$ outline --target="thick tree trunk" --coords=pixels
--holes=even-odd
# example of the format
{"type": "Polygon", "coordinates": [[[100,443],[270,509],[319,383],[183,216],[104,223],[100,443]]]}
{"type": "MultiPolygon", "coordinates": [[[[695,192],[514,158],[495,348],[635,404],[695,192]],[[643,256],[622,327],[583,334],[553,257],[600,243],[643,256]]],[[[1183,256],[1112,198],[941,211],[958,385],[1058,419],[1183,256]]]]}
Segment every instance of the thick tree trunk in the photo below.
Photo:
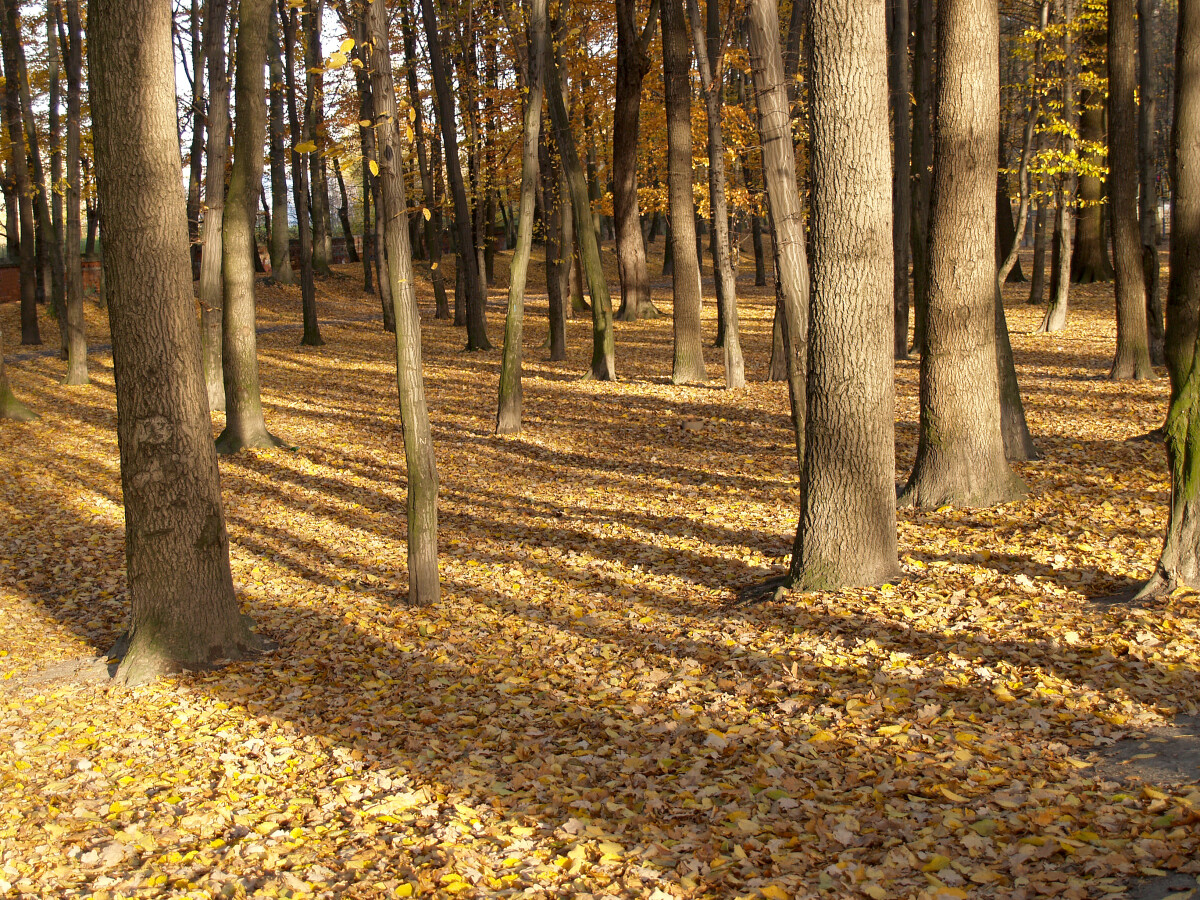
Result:
{"type": "Polygon", "coordinates": [[[371,49],[367,65],[375,99],[375,124],[380,146],[379,181],[388,250],[391,291],[395,305],[397,362],[397,381],[408,482],[407,507],[409,591],[409,604],[419,606],[436,603],[440,596],[437,551],[437,502],[438,478],[423,382],[420,325],[411,261],[411,250],[403,217],[405,207],[401,149],[390,54],[388,48],[388,19],[383,0],[371,0],[366,12],[371,49]]]}
{"type": "Polygon", "coordinates": [[[708,379],[704,365],[701,327],[701,284],[694,213],[692,160],[690,60],[688,31],[682,0],[664,0],[660,3],[667,130],[668,197],[674,270],[672,274],[674,342],[672,380],[674,384],[704,382],[708,379]]]}
{"type": "Polygon", "coordinates": [[[270,14],[269,71],[269,125],[271,200],[272,205],[270,250],[271,280],[279,284],[293,285],[297,280],[290,261],[290,232],[288,220],[286,162],[287,154],[284,144],[285,116],[284,85],[285,81],[281,56],[282,38],[278,7],[272,1],[270,14]]]}
{"type": "MultiPolygon", "coordinates": [[[[1104,238],[1104,180],[1098,176],[1088,173],[1080,176],[1078,189],[1079,205],[1076,215],[1076,230],[1071,263],[1071,279],[1073,283],[1082,284],[1113,281],[1113,272],[1104,238]]],[[[1085,95],[1080,120],[1080,135],[1082,140],[1099,145],[1106,141],[1104,100],[1093,95],[1085,95]]],[[[1104,159],[1097,154],[1091,154],[1088,161],[1095,165],[1104,165],[1104,159]]]]}
{"type": "MultiPolygon", "coordinates": [[[[16,149],[24,147],[24,133],[22,127],[22,114],[18,92],[10,87],[4,91],[6,121],[10,142],[9,168],[17,196],[19,243],[21,345],[38,345],[42,343],[37,315],[37,275],[36,270],[34,216],[32,194],[35,188],[31,185],[26,154],[16,149]]],[[[3,46],[3,57],[6,85],[15,85],[17,81],[17,68],[11,33],[6,13],[0,34],[3,46]]],[[[6,6],[13,0],[5,0],[6,6]]]]}
{"type": "Polygon", "coordinates": [[[223,411],[226,407],[222,369],[221,325],[223,300],[222,271],[222,236],[225,199],[225,177],[230,123],[229,110],[229,86],[225,47],[226,23],[228,12],[228,0],[208,0],[205,17],[205,39],[209,81],[208,128],[203,216],[201,228],[201,261],[198,291],[203,365],[210,411],[223,411]]]}
{"type": "Polygon", "coordinates": [[[547,0],[530,0],[530,30],[523,129],[522,173],[517,242],[511,265],[508,305],[500,380],[496,429],[497,434],[518,433],[521,428],[522,396],[521,373],[524,294],[533,236],[533,226],[539,171],[538,149],[541,127],[547,24],[547,0]]]}
{"type": "Polygon", "coordinates": [[[2,328],[0,331],[0,419],[22,422],[26,422],[38,418],[36,414],[27,406],[15,397],[12,391],[11,386],[4,363],[3,340],[2,328]]]}
{"type": "Polygon", "coordinates": [[[1135,0],[1108,0],[1108,64],[1109,86],[1108,112],[1109,128],[1110,208],[1114,249],[1117,334],[1115,354],[1109,377],[1113,379],[1150,379],[1154,377],[1150,356],[1138,210],[1138,156],[1136,96],[1137,81],[1135,58],[1137,43],[1135,0]]]}
{"type": "Polygon", "coordinates": [[[909,302],[909,262],[912,221],[911,136],[910,116],[911,100],[911,80],[909,64],[909,0],[889,0],[889,84],[893,131],[893,170],[892,185],[893,207],[893,273],[894,355],[896,359],[908,358],[909,302]]]}
{"type": "Polygon", "coordinates": [[[593,329],[593,354],[587,377],[594,380],[616,380],[615,349],[611,302],[600,256],[598,239],[594,228],[588,226],[592,219],[585,177],[570,127],[556,55],[549,50],[546,75],[546,93],[563,172],[569,193],[581,261],[590,294],[593,329]]]}
{"type": "Polygon", "coordinates": [[[778,337],[778,347],[773,347],[771,380],[787,377],[798,465],[802,466],[805,456],[806,383],[808,359],[809,277],[804,220],[796,176],[787,80],[781,51],[778,17],[773,0],[752,0],[747,17],[749,60],[757,102],[757,125],[762,151],[762,167],[767,193],[769,213],[773,228],[776,277],[776,303],[774,332],[778,337]]]}
{"type": "Polygon", "coordinates": [[[926,342],[920,368],[920,419],[917,459],[899,502],[929,509],[945,505],[988,506],[1018,497],[1023,485],[1007,464],[1001,431],[996,349],[998,286],[995,265],[995,176],[992,164],[997,157],[999,109],[999,22],[996,4],[987,0],[940,0],[938,7],[938,55],[933,190],[928,251],[930,280],[926,342]]]}
{"type": "Polygon", "coordinates": [[[885,0],[828,0],[812,5],[810,23],[810,74],[813,248],[805,454],[801,480],[802,500],[789,579],[793,587],[815,590],[883,582],[898,574],[894,481],[894,392],[893,388],[891,166],[888,137],[885,0]]]}
{"type": "Polygon", "coordinates": [[[223,367],[226,404],[226,425],[216,443],[218,453],[233,453],[247,448],[280,446],[281,442],[267,431],[262,410],[257,359],[254,273],[250,255],[257,253],[254,242],[254,227],[263,168],[263,138],[267,124],[266,101],[263,78],[267,55],[270,0],[239,0],[235,100],[236,123],[232,165],[222,232],[224,301],[223,314],[223,367]]]}
{"type": "Polygon", "coordinates": [[[324,117],[324,63],[321,40],[324,0],[308,0],[304,8],[305,38],[306,93],[304,126],[307,139],[317,145],[317,150],[309,154],[307,159],[312,227],[312,253],[314,272],[324,275],[331,275],[332,247],[332,231],[327,174],[324,151],[327,145],[324,117]]]}
{"type": "MultiPolygon", "coordinates": [[[[424,112],[417,81],[415,39],[406,7],[401,6],[401,16],[407,80],[414,116],[413,123],[420,178],[427,211],[435,207],[434,181],[426,154],[424,112]]],[[[435,319],[449,319],[451,315],[445,285],[444,275],[441,269],[442,248],[441,244],[440,217],[436,223],[431,213],[423,216],[426,241],[435,301],[435,319]]]]}
{"type": "Polygon", "coordinates": [[[231,575],[216,456],[211,436],[188,259],[186,210],[181,183],[171,31],[171,4],[166,0],[91,0],[88,11],[90,93],[99,198],[104,214],[104,266],[112,332],[131,620],[117,679],[138,683],[179,667],[202,667],[247,655],[263,645],[239,613],[231,575]]]}
{"type": "Polygon", "coordinates": [[[1156,152],[1155,143],[1156,129],[1157,55],[1153,32],[1155,0],[1137,0],[1139,35],[1138,65],[1139,69],[1139,116],[1138,121],[1140,234],[1143,247],[1143,274],[1146,294],[1148,335],[1153,365],[1165,365],[1163,308],[1160,288],[1157,228],[1156,152]]]}
{"type": "Polygon", "coordinates": [[[934,58],[936,37],[934,0],[914,0],[913,27],[914,106],[912,140],[912,164],[913,178],[912,201],[911,255],[913,266],[913,304],[914,310],[913,347],[919,354],[924,352],[925,321],[929,287],[928,256],[927,252],[933,164],[934,58]]]}
{"type": "Polygon", "coordinates": [[[1166,337],[1166,358],[1171,381],[1171,396],[1166,426],[1166,449],[1171,478],[1170,512],[1164,546],[1154,574],[1138,595],[1140,599],[1168,594],[1179,584],[1200,588],[1200,350],[1197,346],[1197,323],[1200,318],[1200,147],[1195,138],[1200,132],[1200,0],[1180,0],[1175,63],[1176,78],[1171,148],[1171,236],[1166,337]]]}
{"type": "Polygon", "coordinates": [[[645,29],[640,36],[635,25],[636,0],[616,0],[617,50],[615,98],[613,117],[613,203],[616,237],[616,251],[621,290],[621,305],[615,317],[623,322],[660,315],[651,300],[645,245],[642,237],[637,192],[638,144],[642,83],[650,67],[649,44],[658,20],[658,0],[652,0],[645,29]]]}
{"type": "MultiPolygon", "coordinates": [[[[302,131],[297,102],[297,83],[295,75],[294,51],[298,27],[299,11],[279,0],[279,13],[285,23],[284,40],[285,74],[289,123],[293,139],[291,154],[292,186],[297,223],[302,295],[302,345],[319,346],[324,343],[320,333],[315,297],[314,244],[309,205],[308,168],[305,157],[297,148],[311,139],[307,131],[302,131]]],[[[306,98],[304,119],[306,129],[312,118],[310,106],[312,98],[311,91],[306,98]]]]}
{"type": "Polygon", "coordinates": [[[486,295],[475,250],[471,224],[471,211],[468,202],[459,159],[455,104],[444,59],[433,0],[421,0],[422,15],[428,48],[429,60],[437,99],[438,115],[445,152],[447,174],[453,198],[459,253],[459,266],[464,278],[466,294],[467,351],[490,350],[492,346],[487,336],[485,315],[486,295]]]}
{"type": "Polygon", "coordinates": [[[64,253],[66,292],[66,308],[65,312],[68,352],[68,367],[64,383],[71,385],[88,384],[86,334],[84,316],[81,247],[82,240],[80,214],[81,200],[80,167],[82,68],[82,45],[83,39],[79,0],[64,0],[67,23],[66,37],[67,121],[66,150],[66,215],[64,241],[64,253]]]}
{"type": "Polygon", "coordinates": [[[731,256],[728,207],[726,198],[725,149],[722,131],[722,84],[714,75],[714,67],[721,54],[716,0],[708,0],[708,37],[700,19],[698,0],[688,0],[687,6],[702,89],[705,98],[708,133],[708,172],[713,266],[720,321],[716,345],[724,349],[725,384],[727,389],[739,389],[745,386],[744,363],[740,340],[735,278],[731,256]]]}

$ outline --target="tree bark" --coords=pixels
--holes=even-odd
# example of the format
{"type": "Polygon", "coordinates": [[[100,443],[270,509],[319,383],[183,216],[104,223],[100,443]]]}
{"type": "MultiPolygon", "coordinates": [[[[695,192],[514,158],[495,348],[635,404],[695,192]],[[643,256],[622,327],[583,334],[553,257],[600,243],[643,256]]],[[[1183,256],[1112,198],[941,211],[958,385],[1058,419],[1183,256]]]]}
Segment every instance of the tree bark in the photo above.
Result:
{"type": "Polygon", "coordinates": [[[559,153],[559,157],[570,198],[577,244],[590,295],[593,327],[593,354],[587,377],[593,380],[616,380],[615,349],[611,302],[600,256],[598,238],[594,227],[587,227],[592,220],[586,181],[570,127],[556,55],[553,51],[548,51],[546,74],[546,95],[559,153]]]}
{"type": "Polygon", "coordinates": [[[674,268],[672,276],[674,349],[671,379],[673,383],[704,383],[707,379],[703,356],[701,325],[701,284],[694,213],[692,161],[690,59],[688,33],[682,0],[664,0],[660,3],[667,130],[668,200],[674,268]]]}
{"type": "Polygon", "coordinates": [[[228,14],[228,0],[208,0],[205,17],[205,39],[209,81],[208,128],[203,216],[201,227],[201,264],[198,290],[203,364],[210,411],[223,411],[226,407],[222,369],[221,329],[223,300],[222,271],[222,236],[225,199],[225,176],[230,126],[229,107],[229,86],[225,47],[226,21],[228,14]]]}
{"type": "Polygon", "coordinates": [[[891,166],[888,137],[887,45],[884,0],[828,0],[812,5],[810,16],[810,76],[813,244],[805,455],[801,481],[801,511],[789,576],[792,587],[815,590],[883,582],[898,574],[894,481],[894,392],[893,388],[891,166]]]}
{"type": "Polygon", "coordinates": [[[447,173],[454,204],[460,263],[465,282],[466,298],[467,351],[494,349],[487,336],[485,315],[486,295],[481,278],[471,225],[471,212],[467,199],[459,158],[454,99],[449,82],[438,29],[438,22],[433,0],[421,0],[421,7],[428,48],[429,60],[438,102],[438,116],[444,145],[447,173]]]}
{"type": "Polygon", "coordinates": [[[920,369],[920,419],[917,458],[899,503],[932,509],[943,505],[988,506],[1014,499],[1024,487],[1006,462],[1001,431],[996,352],[998,285],[995,264],[995,174],[992,168],[998,152],[999,92],[999,21],[996,4],[987,0],[940,0],[938,7],[938,54],[933,187],[928,253],[930,281],[926,341],[920,369]]]}
{"type": "Polygon", "coordinates": [[[38,416],[14,395],[5,367],[3,349],[3,336],[2,329],[0,329],[0,419],[22,422],[34,420],[38,416]]]}
{"type": "Polygon", "coordinates": [[[401,145],[399,136],[388,35],[387,13],[383,0],[370,0],[366,17],[370,47],[368,66],[375,103],[375,124],[380,149],[379,178],[389,262],[389,275],[396,319],[397,381],[408,482],[407,507],[409,591],[409,605],[420,606],[436,603],[440,596],[437,551],[437,502],[438,480],[422,373],[420,322],[415,291],[408,234],[404,219],[405,207],[401,145]]]}
{"type": "Polygon", "coordinates": [[[349,202],[342,171],[340,159],[334,159],[334,169],[341,202],[338,209],[339,220],[342,230],[347,252],[348,261],[352,263],[360,262],[349,217],[349,202]]]}
{"type": "Polygon", "coordinates": [[[223,368],[226,405],[226,424],[216,443],[218,453],[230,454],[248,448],[281,446],[281,442],[267,431],[261,403],[257,357],[254,273],[250,255],[255,254],[254,231],[263,167],[263,138],[267,125],[266,98],[262,79],[267,60],[270,0],[239,0],[236,65],[235,108],[236,120],[232,164],[222,233],[224,298],[223,317],[223,368]]]}
{"type": "Polygon", "coordinates": [[[809,277],[804,220],[796,176],[788,86],[781,49],[777,10],[772,0],[752,0],[747,17],[749,60],[757,102],[757,128],[762,149],[762,167],[774,237],[777,297],[774,329],[779,335],[779,348],[772,352],[772,369],[781,361],[789,384],[789,397],[798,464],[802,466],[805,456],[806,385],[808,359],[809,277]]]}
{"type": "Polygon", "coordinates": [[[131,618],[117,679],[138,683],[179,667],[204,667],[250,654],[263,645],[239,613],[232,581],[215,451],[211,435],[190,275],[185,201],[181,187],[171,31],[171,4],[165,0],[91,0],[88,11],[89,70],[98,193],[104,220],[104,266],[112,335],[131,618]]]}
{"type": "MultiPolygon", "coordinates": [[[[21,149],[25,147],[20,98],[15,86],[18,78],[13,42],[6,9],[0,35],[2,39],[5,76],[5,117],[10,139],[10,151],[9,166],[17,198],[19,244],[21,345],[38,345],[42,343],[37,314],[37,283],[33,202],[32,195],[34,188],[30,181],[27,156],[21,149]]],[[[6,7],[13,0],[5,0],[6,7]]]]}
{"type": "Polygon", "coordinates": [[[926,310],[929,290],[928,256],[927,252],[933,164],[934,64],[936,33],[934,0],[913,0],[915,13],[913,50],[914,64],[914,106],[912,140],[912,162],[913,178],[912,201],[911,254],[913,268],[913,304],[914,310],[913,347],[919,354],[924,352],[926,310]]]}
{"type": "Polygon", "coordinates": [[[1154,365],[1165,365],[1163,309],[1160,288],[1157,228],[1157,214],[1158,200],[1155,179],[1155,158],[1157,75],[1157,50],[1153,33],[1155,0],[1138,0],[1139,46],[1138,56],[1139,76],[1139,116],[1138,120],[1140,204],[1139,224],[1143,251],[1143,273],[1147,303],[1147,321],[1151,360],[1154,365]]]}
{"type": "Polygon", "coordinates": [[[893,127],[893,170],[892,185],[893,207],[893,266],[894,358],[899,359],[908,358],[909,302],[909,262],[912,220],[911,137],[910,113],[911,103],[911,80],[909,64],[909,0],[889,0],[890,15],[889,56],[889,77],[890,99],[893,127]]]}
{"type": "Polygon", "coordinates": [[[523,124],[522,174],[517,242],[511,265],[508,307],[500,378],[496,434],[518,433],[521,429],[522,396],[521,373],[524,294],[533,235],[533,226],[539,171],[538,150],[541,126],[547,25],[547,0],[531,0],[530,11],[528,66],[523,124]]]}
{"type": "MultiPolygon", "coordinates": [[[[732,265],[724,160],[725,148],[722,130],[722,107],[720,74],[713,71],[722,54],[718,37],[707,41],[697,0],[688,0],[687,4],[698,71],[705,100],[708,131],[708,172],[713,264],[720,320],[719,339],[716,344],[724,349],[725,384],[727,389],[739,389],[745,386],[744,363],[740,341],[735,277],[732,265]]],[[[715,0],[708,0],[709,25],[720,25],[715,13],[718,8],[715,0]]],[[[709,28],[709,38],[717,28],[709,28]]]]}
{"type": "Polygon", "coordinates": [[[324,116],[324,62],[321,41],[324,0],[307,0],[303,11],[306,22],[305,41],[306,92],[304,126],[307,139],[317,145],[317,149],[307,155],[309,191],[311,199],[309,204],[312,222],[312,255],[314,272],[327,276],[332,274],[332,230],[325,153],[327,139],[324,116]]]}
{"type": "Polygon", "coordinates": [[[567,272],[562,260],[562,205],[560,195],[558,166],[553,164],[546,133],[543,129],[539,143],[539,156],[545,232],[545,275],[548,299],[549,338],[550,361],[566,360],[565,324],[569,286],[566,282],[567,272]]]}
{"type": "Polygon", "coordinates": [[[1049,220],[1049,212],[1052,202],[1049,198],[1043,197],[1037,201],[1037,208],[1034,226],[1034,243],[1032,273],[1030,279],[1030,292],[1027,303],[1038,305],[1044,301],[1046,289],[1045,280],[1046,264],[1045,260],[1046,242],[1046,233],[1049,220]]]}
{"type": "MultiPolygon", "coordinates": [[[[1067,167],[1066,171],[1057,174],[1055,187],[1056,213],[1053,236],[1050,294],[1047,310],[1038,329],[1042,333],[1052,333],[1065,328],[1068,312],[1074,223],[1076,218],[1072,213],[1078,180],[1073,168],[1067,167]]],[[[1059,0],[1058,4],[1064,25],[1062,75],[1060,86],[1060,116],[1067,127],[1067,133],[1060,138],[1062,154],[1068,157],[1074,152],[1075,142],[1072,135],[1079,121],[1076,99],[1076,78],[1075,43],[1071,34],[1071,24],[1075,16],[1077,0],[1059,0]]]]}
{"type": "Polygon", "coordinates": [[[1200,318],[1200,147],[1195,138],[1200,132],[1200,0],[1179,0],[1179,16],[1176,42],[1174,108],[1170,159],[1172,192],[1171,234],[1166,337],[1166,358],[1171,381],[1171,396],[1166,426],[1166,448],[1171,480],[1170,510],[1164,546],[1154,574],[1138,594],[1139,599],[1169,594],[1179,583],[1194,589],[1200,585],[1200,350],[1197,346],[1197,323],[1200,318]]]}
{"type": "Polygon", "coordinates": [[[67,131],[66,138],[66,209],[64,243],[66,298],[65,312],[68,354],[68,367],[64,383],[71,385],[88,384],[86,333],[84,317],[81,248],[82,239],[80,215],[81,199],[80,169],[82,67],[82,46],[83,38],[79,0],[65,0],[66,28],[67,131]]]}
{"type": "Polygon", "coordinates": [[[206,124],[205,104],[203,94],[204,70],[206,59],[206,43],[204,39],[199,0],[190,0],[190,33],[192,45],[192,135],[189,156],[189,175],[187,201],[188,230],[193,266],[198,266],[200,259],[200,211],[206,124]]]}
{"type": "Polygon", "coordinates": [[[1115,356],[1109,375],[1113,379],[1152,379],[1154,375],[1149,352],[1145,284],[1143,274],[1138,201],[1138,155],[1136,95],[1137,81],[1135,55],[1137,45],[1136,0],[1108,0],[1108,65],[1109,87],[1108,112],[1109,127],[1110,207],[1114,252],[1117,335],[1115,356]]]}
{"type": "MultiPolygon", "coordinates": [[[[1098,176],[1084,173],[1080,178],[1078,190],[1079,204],[1076,215],[1076,235],[1074,240],[1071,267],[1071,279],[1073,283],[1082,284],[1113,281],[1113,269],[1109,259],[1103,232],[1104,208],[1104,180],[1098,176]]],[[[1080,135],[1082,140],[1099,146],[1106,141],[1104,100],[1088,92],[1082,101],[1083,111],[1080,120],[1080,135]]],[[[1097,154],[1089,154],[1089,161],[1096,165],[1104,165],[1104,160],[1097,154]]]]}
{"type": "Polygon", "coordinates": [[[283,40],[278,7],[272,2],[270,11],[269,74],[269,125],[271,200],[272,205],[270,255],[272,281],[279,284],[294,285],[297,279],[291,265],[290,234],[288,219],[286,163],[287,152],[284,145],[285,116],[284,85],[285,80],[281,56],[283,40]]]}

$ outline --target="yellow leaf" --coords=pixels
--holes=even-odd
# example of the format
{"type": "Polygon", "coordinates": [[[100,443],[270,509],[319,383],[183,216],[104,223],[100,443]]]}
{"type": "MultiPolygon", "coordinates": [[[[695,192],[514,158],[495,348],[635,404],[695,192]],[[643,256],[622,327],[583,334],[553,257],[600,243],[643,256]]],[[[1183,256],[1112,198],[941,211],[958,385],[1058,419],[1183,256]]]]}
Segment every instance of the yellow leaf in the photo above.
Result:
{"type": "Polygon", "coordinates": [[[927,873],[935,873],[940,871],[950,865],[952,861],[949,857],[940,854],[936,854],[922,867],[921,871],[927,873]]]}
{"type": "Polygon", "coordinates": [[[352,38],[346,38],[341,44],[339,48],[339,52],[345,54],[349,54],[356,44],[355,40],[352,38]]]}
{"type": "Polygon", "coordinates": [[[771,900],[790,900],[790,894],[783,888],[777,885],[770,885],[760,889],[762,896],[771,900]]]}
{"type": "Polygon", "coordinates": [[[835,737],[832,732],[825,730],[819,730],[807,740],[811,743],[833,741],[835,737]]]}
{"type": "Polygon", "coordinates": [[[368,128],[372,126],[372,121],[368,119],[364,119],[359,121],[359,126],[363,128],[368,128]]]}
{"type": "Polygon", "coordinates": [[[970,799],[952,791],[945,786],[941,786],[939,789],[946,798],[956,803],[967,803],[970,799]]]}
{"type": "Polygon", "coordinates": [[[414,892],[413,885],[410,883],[405,883],[398,886],[393,889],[393,896],[402,898],[411,897],[414,892]]]}
{"type": "Polygon", "coordinates": [[[423,208],[423,214],[424,218],[427,222],[431,220],[431,212],[428,208],[423,208]]]}
{"type": "Polygon", "coordinates": [[[378,176],[379,172],[379,167],[375,160],[369,160],[369,168],[373,176],[378,176]]]}
{"type": "Polygon", "coordinates": [[[295,151],[302,154],[314,152],[317,148],[315,142],[311,141],[305,141],[295,146],[295,151]]]}
{"type": "Polygon", "coordinates": [[[339,68],[345,65],[348,60],[347,55],[339,51],[331,54],[328,60],[328,66],[332,68],[339,68]]]}

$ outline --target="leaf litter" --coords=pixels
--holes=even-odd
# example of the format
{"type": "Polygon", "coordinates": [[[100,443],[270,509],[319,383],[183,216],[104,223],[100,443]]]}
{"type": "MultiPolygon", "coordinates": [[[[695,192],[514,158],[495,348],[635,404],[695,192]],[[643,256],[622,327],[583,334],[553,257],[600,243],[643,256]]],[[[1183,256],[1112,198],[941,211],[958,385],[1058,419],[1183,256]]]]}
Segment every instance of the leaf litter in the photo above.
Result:
{"type": "MultiPolygon", "coordinates": [[[[1200,778],[1159,782],[1098,765],[1106,748],[1197,711],[1197,596],[1186,591],[1146,608],[1092,603],[1150,575],[1164,530],[1167,489],[1161,446],[1127,440],[1161,423],[1167,382],[1113,384],[1103,379],[1112,350],[1111,287],[1078,288],[1067,333],[1032,336],[1040,312],[1009,291],[1009,316],[1029,418],[1044,459],[1017,467],[1031,488],[1028,499],[987,510],[900,511],[901,579],[892,585],[739,603],[739,594],[786,567],[799,503],[784,384],[755,381],[743,392],[669,385],[670,320],[618,324],[618,384],[585,383],[590,322],[569,321],[569,361],[545,362],[545,295],[532,295],[527,307],[524,432],[492,436],[499,354],[462,354],[463,335],[423,310],[426,375],[441,481],[442,603],[426,610],[405,608],[404,471],[390,338],[371,319],[379,310],[349,269],[320,284],[325,348],[298,347],[298,290],[260,289],[260,358],[268,425],[294,449],[256,451],[220,461],[234,575],[245,610],[281,648],[260,658],[128,690],[80,677],[78,660],[105,651],[123,628],[127,599],[110,354],[91,355],[92,385],[66,389],[53,355],[9,352],[14,389],[43,415],[37,423],[0,428],[0,748],[0,892],[17,896],[382,896],[902,898],[1122,896],[1134,879],[1200,872],[1200,778]]],[[[773,296],[745,287],[741,312],[749,374],[766,370],[773,296]]],[[[897,478],[915,456],[917,364],[897,363],[897,478]]],[[[106,332],[101,312],[88,308],[91,339],[106,332]]],[[[710,375],[720,377],[720,351],[706,347],[710,375]]],[[[669,310],[669,285],[657,284],[655,303],[669,310]]],[[[16,309],[0,309],[9,336],[16,309]]]]}

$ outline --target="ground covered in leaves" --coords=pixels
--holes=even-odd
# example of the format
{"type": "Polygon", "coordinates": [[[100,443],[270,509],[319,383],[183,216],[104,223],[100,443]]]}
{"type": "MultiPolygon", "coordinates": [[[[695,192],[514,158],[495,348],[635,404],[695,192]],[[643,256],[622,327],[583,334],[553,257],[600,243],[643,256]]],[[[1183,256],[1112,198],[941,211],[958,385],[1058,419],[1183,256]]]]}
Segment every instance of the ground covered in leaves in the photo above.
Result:
{"type": "MultiPolygon", "coordinates": [[[[1187,591],[1146,607],[1098,602],[1149,575],[1163,535],[1167,490],[1161,445],[1129,441],[1163,420],[1167,383],[1112,384],[1105,379],[1113,347],[1111,287],[1078,288],[1067,333],[1030,335],[1040,315],[1013,286],[1008,310],[1030,422],[1044,459],[1019,466],[1029,497],[991,510],[901,511],[898,531],[904,578],[874,589],[739,600],[785,567],[798,513],[796,466],[783,383],[765,383],[773,295],[742,282],[741,311],[750,387],[734,394],[720,389],[720,351],[707,350],[711,385],[671,386],[671,319],[617,325],[619,384],[579,381],[589,358],[590,322],[569,322],[569,361],[545,362],[545,295],[530,297],[523,434],[492,435],[499,353],[463,354],[464,334],[423,310],[426,374],[441,480],[442,603],[426,610],[405,608],[405,478],[391,344],[354,268],[318,285],[325,347],[299,347],[297,289],[262,288],[260,357],[268,426],[290,446],[221,460],[234,575],[245,610],[280,648],[258,659],[129,690],[84,677],[96,669],[68,661],[104,653],[127,617],[111,354],[96,350],[88,388],[61,387],[62,361],[13,348],[16,308],[1,308],[13,386],[43,417],[0,427],[0,890],[18,896],[198,896],[845,897],[1119,897],[1140,878],[1200,871],[1200,772],[1158,779],[1135,764],[1156,754],[1152,729],[1197,712],[1200,604],[1187,591]],[[1105,756],[1125,738],[1143,742],[1117,762],[1105,756]]],[[[897,363],[897,478],[904,477],[916,451],[916,360],[897,363]]],[[[489,322],[493,342],[502,336],[503,266],[489,322]]],[[[92,343],[108,340],[102,312],[88,308],[92,343]]],[[[669,314],[670,286],[659,281],[654,301],[669,314]]]]}

